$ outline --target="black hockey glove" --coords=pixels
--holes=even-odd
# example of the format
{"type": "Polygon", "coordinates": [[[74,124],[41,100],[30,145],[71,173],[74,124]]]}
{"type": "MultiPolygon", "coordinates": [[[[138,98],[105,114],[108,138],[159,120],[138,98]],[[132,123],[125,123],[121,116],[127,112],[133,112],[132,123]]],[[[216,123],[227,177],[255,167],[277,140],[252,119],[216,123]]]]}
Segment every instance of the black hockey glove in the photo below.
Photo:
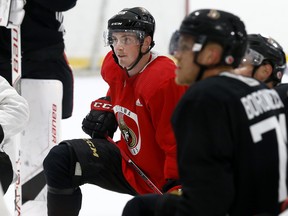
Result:
{"type": "Polygon", "coordinates": [[[114,133],[116,130],[118,125],[110,101],[110,97],[103,97],[96,100],[91,103],[91,109],[90,111],[83,120],[82,123],[82,130],[92,138],[103,138],[107,135],[112,138],[113,138],[114,133]]]}

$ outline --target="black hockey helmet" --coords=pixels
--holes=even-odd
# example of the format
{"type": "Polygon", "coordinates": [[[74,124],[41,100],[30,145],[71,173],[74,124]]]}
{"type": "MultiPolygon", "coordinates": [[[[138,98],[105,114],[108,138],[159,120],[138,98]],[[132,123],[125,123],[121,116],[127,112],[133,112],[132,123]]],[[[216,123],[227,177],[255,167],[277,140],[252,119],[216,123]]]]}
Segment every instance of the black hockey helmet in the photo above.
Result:
{"type": "Polygon", "coordinates": [[[207,42],[215,42],[220,44],[223,48],[223,52],[221,60],[221,64],[237,67],[241,62],[247,48],[247,35],[244,23],[240,19],[240,18],[228,12],[218,10],[208,9],[201,9],[195,11],[191,13],[185,18],[181,24],[179,31],[180,34],[184,34],[191,35],[195,37],[195,43],[201,44],[203,48],[207,42]]]}
{"type": "Polygon", "coordinates": [[[145,34],[151,36],[153,41],[153,37],[155,29],[155,22],[154,18],[150,13],[149,11],[142,7],[135,7],[133,8],[126,8],[122,10],[117,14],[110,19],[108,21],[108,30],[137,30],[145,32],[145,34]]]}
{"type": "Polygon", "coordinates": [[[286,57],[282,47],[281,48],[280,44],[270,37],[265,37],[259,34],[249,34],[248,37],[248,44],[250,50],[258,52],[262,57],[260,62],[259,60],[259,65],[260,65],[266,62],[270,63],[273,67],[273,71],[270,77],[270,80],[272,80],[278,83],[281,82],[281,79],[284,73],[286,66],[286,57]]]}
{"type": "Polygon", "coordinates": [[[118,59],[115,53],[113,43],[112,32],[130,32],[135,33],[137,37],[140,42],[140,47],[138,56],[136,60],[130,68],[125,68],[126,71],[132,70],[136,66],[143,56],[149,52],[153,48],[155,44],[153,40],[154,33],[155,29],[155,22],[154,18],[149,11],[142,7],[136,7],[132,8],[126,8],[117,13],[117,14],[108,20],[108,31],[106,35],[104,35],[105,44],[110,46],[113,52],[113,56],[116,63],[122,68],[119,64],[118,59]],[[151,36],[152,40],[149,48],[143,54],[141,51],[141,47],[144,40],[145,36],[151,36]]]}

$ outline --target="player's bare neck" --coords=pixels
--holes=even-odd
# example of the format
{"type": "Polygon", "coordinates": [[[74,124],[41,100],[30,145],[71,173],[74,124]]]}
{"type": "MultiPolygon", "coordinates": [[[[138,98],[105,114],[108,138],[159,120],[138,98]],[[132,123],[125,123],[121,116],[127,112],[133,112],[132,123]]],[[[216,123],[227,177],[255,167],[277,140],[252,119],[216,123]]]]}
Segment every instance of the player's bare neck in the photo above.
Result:
{"type": "Polygon", "coordinates": [[[216,76],[223,72],[229,72],[233,73],[233,68],[229,66],[218,66],[218,67],[207,69],[204,73],[202,77],[202,79],[205,79],[212,76],[216,76]]]}
{"type": "Polygon", "coordinates": [[[134,68],[128,71],[128,76],[131,77],[143,71],[143,70],[150,61],[151,59],[151,54],[149,51],[147,54],[143,55],[143,57],[141,59],[134,68]]]}

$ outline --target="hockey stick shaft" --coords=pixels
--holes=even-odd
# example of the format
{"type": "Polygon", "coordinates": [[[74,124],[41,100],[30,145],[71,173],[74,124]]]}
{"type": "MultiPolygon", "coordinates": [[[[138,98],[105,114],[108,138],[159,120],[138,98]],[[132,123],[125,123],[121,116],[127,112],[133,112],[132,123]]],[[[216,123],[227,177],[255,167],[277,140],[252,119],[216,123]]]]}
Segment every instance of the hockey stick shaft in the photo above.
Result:
{"type": "Polygon", "coordinates": [[[120,151],[122,158],[134,169],[145,182],[156,194],[162,194],[161,190],[153,183],[139,167],[134,163],[124,151],[120,148],[119,147],[109,136],[106,136],[106,139],[111,143],[115,145],[120,151]]]}
{"type": "MultiPolygon", "coordinates": [[[[12,72],[12,84],[13,86],[20,95],[21,93],[21,85],[22,65],[21,58],[21,37],[20,26],[11,29],[11,50],[12,72]]],[[[16,143],[16,172],[15,193],[15,214],[16,216],[20,216],[21,214],[22,196],[21,185],[20,170],[21,166],[20,151],[20,138],[19,134],[17,135],[16,135],[14,139],[16,143]]]]}

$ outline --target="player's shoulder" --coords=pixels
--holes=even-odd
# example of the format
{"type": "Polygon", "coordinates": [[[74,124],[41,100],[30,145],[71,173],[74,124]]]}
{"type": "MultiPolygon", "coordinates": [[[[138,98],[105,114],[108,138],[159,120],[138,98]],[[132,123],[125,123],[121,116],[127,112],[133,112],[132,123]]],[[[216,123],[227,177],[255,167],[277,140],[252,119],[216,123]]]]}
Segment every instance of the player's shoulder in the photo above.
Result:
{"type": "Polygon", "coordinates": [[[155,52],[151,52],[151,59],[148,65],[147,64],[147,68],[152,68],[153,71],[159,71],[166,72],[162,70],[167,70],[169,72],[173,71],[173,75],[175,72],[176,66],[174,61],[170,58],[166,56],[162,55],[159,54],[155,52]]]}
{"type": "Polygon", "coordinates": [[[275,90],[278,94],[283,102],[284,102],[285,106],[288,106],[288,83],[282,83],[274,87],[275,90]]]}
{"type": "Polygon", "coordinates": [[[267,88],[264,84],[261,83],[257,80],[252,78],[234,74],[229,72],[224,72],[217,76],[214,76],[198,82],[191,88],[191,94],[196,94],[192,97],[203,97],[203,98],[207,97],[225,100],[225,99],[230,100],[240,98],[258,89],[267,88]]]}
{"type": "Polygon", "coordinates": [[[141,79],[143,80],[148,79],[150,83],[151,82],[159,85],[160,84],[167,81],[168,80],[175,79],[175,74],[176,66],[174,62],[170,58],[166,56],[162,56],[152,52],[151,55],[151,59],[150,61],[141,72],[141,79]]]}
{"type": "Polygon", "coordinates": [[[105,56],[102,63],[103,66],[112,64],[113,61],[114,63],[113,52],[114,51],[109,51],[105,56]]]}
{"type": "Polygon", "coordinates": [[[102,76],[104,80],[108,81],[109,80],[115,80],[120,79],[121,75],[123,74],[122,71],[123,71],[117,63],[116,65],[116,63],[113,56],[113,52],[111,51],[109,52],[108,52],[104,58],[104,59],[102,63],[101,70],[101,76],[102,76]]]}
{"type": "Polygon", "coordinates": [[[146,95],[148,99],[150,96],[160,92],[163,93],[168,91],[173,92],[182,92],[184,93],[186,89],[182,86],[178,86],[175,82],[175,74],[176,66],[174,62],[169,58],[165,56],[160,56],[156,54],[152,53],[152,57],[150,61],[138,76],[139,76],[136,82],[137,91],[142,95],[146,95]]]}
{"type": "Polygon", "coordinates": [[[280,96],[283,95],[283,97],[288,97],[288,83],[282,83],[278,85],[273,88],[278,92],[280,96]]]}

